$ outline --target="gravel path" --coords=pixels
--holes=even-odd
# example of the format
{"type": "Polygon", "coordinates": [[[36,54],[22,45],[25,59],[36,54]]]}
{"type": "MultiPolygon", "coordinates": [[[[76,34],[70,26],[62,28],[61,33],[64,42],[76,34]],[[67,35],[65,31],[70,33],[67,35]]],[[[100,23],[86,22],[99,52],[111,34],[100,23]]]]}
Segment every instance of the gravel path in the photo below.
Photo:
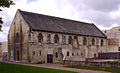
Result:
{"type": "MultiPolygon", "coordinates": [[[[80,73],[112,73],[112,72],[98,71],[92,70],[82,69],[68,68],[62,67],[65,65],[55,64],[29,64],[29,66],[33,66],[40,67],[49,68],[63,70],[72,71],[80,73]]],[[[28,65],[28,64],[27,63],[27,65],[28,65]]]]}
{"type": "Polygon", "coordinates": [[[111,73],[113,72],[100,71],[91,70],[83,69],[78,69],[72,68],[68,68],[62,67],[65,65],[57,64],[48,64],[50,63],[44,64],[29,64],[16,62],[2,61],[5,62],[9,63],[20,64],[30,66],[40,67],[49,68],[63,70],[72,71],[80,73],[111,73]]]}

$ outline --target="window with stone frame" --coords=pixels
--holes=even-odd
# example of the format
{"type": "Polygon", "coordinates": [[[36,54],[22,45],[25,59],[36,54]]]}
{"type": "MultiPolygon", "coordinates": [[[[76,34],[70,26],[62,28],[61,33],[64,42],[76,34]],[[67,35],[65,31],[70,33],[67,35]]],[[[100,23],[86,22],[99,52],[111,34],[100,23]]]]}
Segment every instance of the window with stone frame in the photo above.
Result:
{"type": "Polygon", "coordinates": [[[38,35],[38,42],[40,42],[40,44],[43,40],[43,36],[40,32],[38,35]]]}
{"type": "Polygon", "coordinates": [[[64,35],[63,34],[62,39],[63,44],[66,44],[66,36],[64,35]]]}
{"type": "Polygon", "coordinates": [[[19,33],[17,31],[16,35],[16,39],[15,37],[16,43],[19,43],[19,33]]]}
{"type": "Polygon", "coordinates": [[[83,54],[84,53],[81,53],[81,57],[83,54]]]}
{"type": "Polygon", "coordinates": [[[54,39],[54,43],[59,43],[59,36],[56,34],[55,33],[54,39]]]}
{"type": "Polygon", "coordinates": [[[94,54],[94,58],[96,58],[97,57],[95,52],[94,54]]]}
{"type": "Polygon", "coordinates": [[[74,38],[78,43],[78,37],[76,36],[74,36],[74,38]]]}
{"type": "Polygon", "coordinates": [[[120,51],[120,47],[119,46],[118,51],[120,51]]]}
{"type": "Polygon", "coordinates": [[[87,45],[87,40],[84,36],[83,41],[83,45],[87,45]]]}
{"type": "Polygon", "coordinates": [[[72,44],[73,40],[71,36],[69,36],[68,40],[68,44],[72,44]]]}
{"type": "Polygon", "coordinates": [[[102,38],[101,41],[101,46],[103,46],[104,42],[102,38]]]}
{"type": "Polygon", "coordinates": [[[39,51],[39,55],[41,56],[41,51],[39,51]]]}
{"type": "Polygon", "coordinates": [[[77,55],[79,55],[78,52],[77,55]]]}
{"type": "Polygon", "coordinates": [[[95,45],[95,39],[92,39],[92,45],[95,45]]]}
{"type": "Polygon", "coordinates": [[[48,33],[48,42],[50,45],[51,41],[51,35],[52,34],[48,33]]]}
{"type": "Polygon", "coordinates": [[[56,52],[56,58],[58,58],[58,52],[56,52]]]}
{"type": "Polygon", "coordinates": [[[33,51],[33,56],[35,56],[35,51],[33,51]]]}
{"type": "Polygon", "coordinates": [[[72,53],[72,56],[74,56],[74,53],[72,53]]]}

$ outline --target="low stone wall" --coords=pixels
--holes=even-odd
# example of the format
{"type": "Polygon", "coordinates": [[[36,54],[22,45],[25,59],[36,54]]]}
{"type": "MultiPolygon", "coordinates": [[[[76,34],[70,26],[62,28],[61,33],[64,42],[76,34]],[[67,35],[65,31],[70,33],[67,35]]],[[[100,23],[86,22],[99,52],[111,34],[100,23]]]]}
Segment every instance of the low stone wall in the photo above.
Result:
{"type": "Polygon", "coordinates": [[[111,67],[120,68],[120,62],[95,62],[81,61],[70,61],[66,60],[65,63],[65,64],[70,65],[76,65],[83,66],[87,66],[92,67],[90,66],[101,67],[111,67]]]}

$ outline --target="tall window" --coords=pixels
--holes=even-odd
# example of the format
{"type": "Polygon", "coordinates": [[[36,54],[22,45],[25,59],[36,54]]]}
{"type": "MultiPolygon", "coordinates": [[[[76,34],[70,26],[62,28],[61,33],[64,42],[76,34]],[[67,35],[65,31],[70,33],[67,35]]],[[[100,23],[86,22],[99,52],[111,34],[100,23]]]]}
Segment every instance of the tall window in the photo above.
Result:
{"type": "Polygon", "coordinates": [[[120,47],[119,46],[118,51],[120,51],[120,47]]]}
{"type": "Polygon", "coordinates": [[[19,41],[19,33],[16,33],[16,43],[20,42],[19,41]]]}
{"type": "Polygon", "coordinates": [[[87,40],[84,36],[83,41],[83,45],[87,45],[87,40]]]}
{"type": "Polygon", "coordinates": [[[92,45],[95,45],[95,41],[96,40],[92,39],[92,45]]]}
{"type": "Polygon", "coordinates": [[[101,45],[102,47],[104,42],[102,38],[101,40],[101,45]]]}
{"type": "Polygon", "coordinates": [[[63,35],[62,38],[63,44],[66,44],[66,36],[63,35]]]}
{"type": "Polygon", "coordinates": [[[58,58],[58,52],[56,52],[56,58],[58,58]]]}
{"type": "Polygon", "coordinates": [[[54,39],[54,43],[59,43],[59,36],[56,34],[55,33],[54,39]]]}
{"type": "Polygon", "coordinates": [[[42,42],[43,40],[43,36],[40,32],[38,35],[38,42],[42,42]]]}
{"type": "Polygon", "coordinates": [[[33,51],[33,56],[35,56],[35,51],[33,51]]]}
{"type": "Polygon", "coordinates": [[[49,32],[48,37],[48,43],[51,43],[51,34],[49,32]]]}
{"type": "Polygon", "coordinates": [[[41,56],[41,51],[39,51],[39,55],[41,56]]]}
{"type": "Polygon", "coordinates": [[[68,41],[69,44],[72,44],[73,40],[71,36],[69,36],[68,41]]]}

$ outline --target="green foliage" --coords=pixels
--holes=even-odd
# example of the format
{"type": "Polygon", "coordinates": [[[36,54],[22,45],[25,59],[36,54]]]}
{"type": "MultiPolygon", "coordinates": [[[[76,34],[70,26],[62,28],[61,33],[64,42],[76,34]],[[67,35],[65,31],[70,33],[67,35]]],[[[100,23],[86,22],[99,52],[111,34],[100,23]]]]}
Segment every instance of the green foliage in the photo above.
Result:
{"type": "Polygon", "coordinates": [[[64,66],[67,67],[72,68],[85,69],[94,70],[103,71],[107,71],[111,72],[120,73],[120,68],[107,68],[97,67],[93,67],[81,66],[73,65],[69,65],[71,66],[64,66]]]}
{"type": "Polygon", "coordinates": [[[0,7],[11,7],[9,6],[14,4],[13,1],[9,0],[0,0],[0,7]]]}
{"type": "Polygon", "coordinates": [[[0,73],[76,73],[78,72],[65,71],[63,70],[51,69],[46,68],[38,67],[27,66],[14,64],[4,63],[0,62],[0,73]]]}
{"type": "MultiPolygon", "coordinates": [[[[11,6],[9,5],[14,5],[13,1],[9,0],[0,0],[0,8],[2,7],[3,8],[7,7],[8,8],[11,6]]],[[[2,23],[3,25],[2,17],[0,17],[0,31],[1,31],[2,24],[1,26],[2,23]]],[[[2,11],[2,9],[0,9],[0,11],[2,11]]]]}

